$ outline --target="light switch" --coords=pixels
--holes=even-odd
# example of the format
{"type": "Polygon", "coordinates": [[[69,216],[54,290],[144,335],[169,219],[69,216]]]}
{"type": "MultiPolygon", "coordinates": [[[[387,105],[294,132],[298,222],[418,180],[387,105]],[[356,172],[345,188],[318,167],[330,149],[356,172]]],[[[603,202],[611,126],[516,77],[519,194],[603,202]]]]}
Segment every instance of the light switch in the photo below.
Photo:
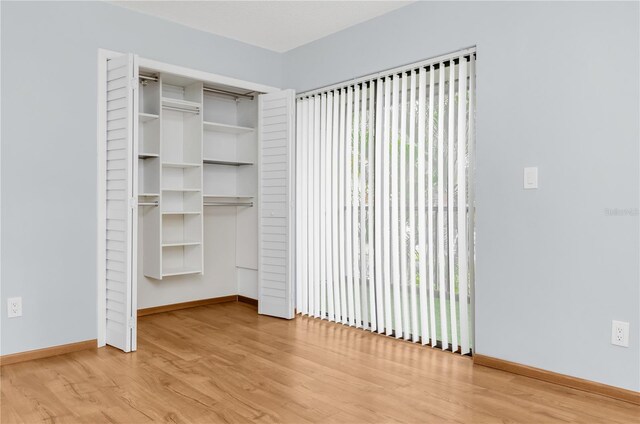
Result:
{"type": "Polygon", "coordinates": [[[525,167],[524,170],[524,182],[523,189],[538,189],[538,167],[525,167]]]}

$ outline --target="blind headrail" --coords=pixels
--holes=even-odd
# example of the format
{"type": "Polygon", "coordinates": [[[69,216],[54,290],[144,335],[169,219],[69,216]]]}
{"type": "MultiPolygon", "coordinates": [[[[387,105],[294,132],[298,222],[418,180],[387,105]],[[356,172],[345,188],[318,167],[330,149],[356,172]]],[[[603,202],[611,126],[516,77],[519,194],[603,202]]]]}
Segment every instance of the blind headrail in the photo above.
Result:
{"type": "Polygon", "coordinates": [[[296,98],[303,98],[330,91],[368,82],[380,78],[387,77],[416,69],[434,65],[440,63],[449,61],[462,56],[466,57],[476,53],[476,46],[473,46],[435,57],[378,72],[358,77],[338,83],[313,89],[297,94],[296,98]]]}

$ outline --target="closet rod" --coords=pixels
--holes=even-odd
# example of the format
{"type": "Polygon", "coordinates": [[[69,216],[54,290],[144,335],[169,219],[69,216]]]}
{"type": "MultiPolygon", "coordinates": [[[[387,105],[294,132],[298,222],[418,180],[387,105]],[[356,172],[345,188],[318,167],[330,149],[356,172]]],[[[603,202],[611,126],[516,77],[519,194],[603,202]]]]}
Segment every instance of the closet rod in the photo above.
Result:
{"type": "Polygon", "coordinates": [[[203,91],[212,93],[225,95],[233,97],[237,99],[240,98],[247,98],[253,100],[254,96],[250,94],[244,94],[236,93],[220,89],[218,89],[207,87],[203,87],[203,91]]]}
{"type": "Polygon", "coordinates": [[[200,110],[198,109],[191,109],[181,108],[163,105],[162,108],[165,109],[183,112],[198,114],[200,113],[200,110]]]}
{"type": "Polygon", "coordinates": [[[146,80],[154,81],[158,81],[160,79],[156,76],[152,76],[141,74],[139,74],[139,79],[146,80]]]}
{"type": "Polygon", "coordinates": [[[205,206],[242,206],[253,207],[253,202],[245,203],[241,203],[221,202],[206,202],[202,204],[205,206]]]}
{"type": "Polygon", "coordinates": [[[152,206],[157,207],[159,204],[158,200],[153,202],[139,202],[138,205],[141,206],[152,206]]]}

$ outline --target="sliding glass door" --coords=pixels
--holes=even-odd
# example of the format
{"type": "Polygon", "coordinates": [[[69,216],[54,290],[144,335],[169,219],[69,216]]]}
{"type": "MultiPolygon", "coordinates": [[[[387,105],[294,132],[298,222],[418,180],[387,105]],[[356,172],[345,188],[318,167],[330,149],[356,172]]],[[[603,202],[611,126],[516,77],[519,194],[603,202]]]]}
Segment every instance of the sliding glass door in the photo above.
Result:
{"type": "Polygon", "coordinates": [[[472,350],[471,297],[473,286],[474,241],[473,162],[475,100],[475,49],[467,50],[355,81],[299,95],[297,101],[297,163],[296,272],[298,313],[466,354],[472,350]]]}

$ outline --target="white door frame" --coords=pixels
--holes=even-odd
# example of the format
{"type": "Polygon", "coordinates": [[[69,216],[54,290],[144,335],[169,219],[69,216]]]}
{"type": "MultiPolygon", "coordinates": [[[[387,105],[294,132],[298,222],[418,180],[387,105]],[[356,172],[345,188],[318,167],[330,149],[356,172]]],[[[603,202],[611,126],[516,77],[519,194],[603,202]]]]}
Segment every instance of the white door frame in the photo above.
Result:
{"type": "MultiPolygon", "coordinates": [[[[105,158],[106,132],[106,81],[107,77],[106,64],[108,59],[125,54],[123,53],[99,48],[98,52],[97,95],[97,221],[97,272],[96,276],[97,282],[97,336],[98,348],[106,345],[106,283],[105,279],[106,249],[106,202],[105,193],[106,181],[105,158]]],[[[279,92],[279,88],[251,82],[229,77],[139,57],[138,64],[140,68],[149,68],[159,72],[178,75],[202,81],[206,83],[225,85],[250,91],[264,93],[279,92]]],[[[131,288],[137,292],[137,285],[131,288]]]]}

